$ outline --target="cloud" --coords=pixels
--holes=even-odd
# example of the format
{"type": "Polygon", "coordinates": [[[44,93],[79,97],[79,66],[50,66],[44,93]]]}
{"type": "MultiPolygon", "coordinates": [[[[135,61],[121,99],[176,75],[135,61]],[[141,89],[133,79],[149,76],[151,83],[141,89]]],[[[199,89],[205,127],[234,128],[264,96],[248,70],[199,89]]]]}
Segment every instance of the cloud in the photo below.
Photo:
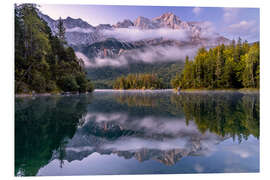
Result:
{"type": "Polygon", "coordinates": [[[175,29],[163,28],[155,29],[143,30],[136,28],[116,28],[118,29],[109,30],[105,30],[103,31],[103,35],[109,37],[113,37],[120,40],[127,41],[137,41],[149,39],[163,38],[171,40],[178,40],[183,41],[188,39],[189,32],[185,31],[187,30],[179,29],[175,29]]]}
{"type": "Polygon", "coordinates": [[[242,33],[244,32],[247,33],[256,31],[257,28],[255,27],[256,23],[255,21],[248,21],[242,20],[244,21],[241,21],[235,24],[232,24],[228,26],[228,30],[231,32],[242,33]]]}
{"type": "MultiPolygon", "coordinates": [[[[85,57],[81,56],[81,57],[84,61],[86,67],[105,67],[103,66],[119,67],[128,65],[131,62],[137,62],[150,63],[148,64],[159,62],[165,62],[184,61],[185,57],[188,56],[192,58],[196,53],[198,47],[188,47],[182,48],[174,46],[157,46],[153,47],[149,47],[141,49],[126,50],[123,54],[115,58],[112,58],[108,57],[102,58],[98,57],[91,60],[85,57]]],[[[77,56],[82,54],[76,53],[77,56]]]]}
{"type": "Polygon", "coordinates": [[[102,67],[106,66],[117,67],[126,66],[128,63],[126,59],[121,56],[120,57],[115,59],[113,58],[98,58],[100,57],[95,58],[93,62],[92,61],[88,67],[102,67]]]}
{"type": "Polygon", "coordinates": [[[82,59],[84,63],[85,66],[88,67],[91,65],[90,60],[89,61],[88,57],[86,57],[83,53],[79,52],[75,52],[75,53],[77,57],[78,58],[82,59]]]}
{"type": "MultiPolygon", "coordinates": [[[[81,54],[76,54],[84,60],[86,67],[102,67],[107,66],[116,67],[127,66],[131,62],[142,62],[147,63],[166,62],[183,61],[187,55],[192,59],[196,52],[199,47],[197,46],[188,47],[170,46],[147,46],[149,47],[137,49],[127,50],[120,53],[122,55],[112,55],[115,57],[98,57],[91,59],[89,59],[81,54]]],[[[182,42],[189,41],[191,36],[198,34],[202,38],[207,38],[209,45],[216,44],[215,38],[219,35],[215,31],[215,27],[212,22],[206,21],[195,24],[201,28],[194,30],[161,28],[155,29],[144,30],[132,27],[133,28],[125,28],[107,29],[100,31],[105,40],[105,38],[114,38],[124,42],[126,41],[128,42],[143,41],[162,38],[166,40],[174,40],[182,42]]]]}
{"type": "MultiPolygon", "coordinates": [[[[152,149],[164,151],[171,150],[177,150],[175,149],[181,150],[186,153],[196,153],[196,155],[204,155],[208,153],[212,154],[212,150],[211,147],[215,145],[213,139],[215,139],[215,137],[209,136],[209,141],[205,141],[202,137],[194,135],[191,139],[189,135],[184,135],[182,136],[178,136],[171,138],[158,139],[135,137],[121,137],[115,141],[109,142],[100,147],[107,150],[120,151],[126,151],[137,152],[143,149],[152,149]],[[198,145],[198,141],[199,139],[199,143],[198,145]]],[[[195,170],[197,170],[197,172],[203,172],[204,170],[203,166],[195,165],[195,170]]]]}
{"type": "Polygon", "coordinates": [[[93,32],[93,29],[89,28],[85,28],[76,27],[67,29],[66,28],[66,32],[78,32],[85,33],[89,33],[93,32]]]}
{"type": "Polygon", "coordinates": [[[258,40],[260,35],[259,28],[260,30],[259,24],[255,21],[254,20],[248,21],[244,20],[237,23],[233,24],[232,24],[227,27],[226,32],[230,34],[233,38],[237,38],[240,37],[243,39],[254,41],[258,40]]]}
{"type": "Polygon", "coordinates": [[[215,38],[218,34],[216,33],[216,29],[213,23],[209,21],[205,21],[201,23],[200,22],[200,26],[203,30],[201,32],[201,37],[206,38],[215,38]]]}
{"type": "Polygon", "coordinates": [[[65,149],[66,153],[68,151],[78,152],[87,151],[92,151],[94,148],[90,146],[82,146],[78,147],[66,147],[65,149]]]}
{"type": "Polygon", "coordinates": [[[224,13],[223,16],[225,22],[227,23],[232,22],[236,20],[237,20],[239,12],[239,8],[223,8],[224,13]]]}
{"type": "Polygon", "coordinates": [[[192,12],[196,15],[199,15],[201,13],[202,9],[203,8],[198,7],[194,7],[196,8],[193,8],[192,12]]]}
{"type": "Polygon", "coordinates": [[[229,146],[226,147],[225,150],[233,153],[244,159],[254,156],[255,153],[256,155],[259,151],[259,147],[258,144],[254,143],[247,144],[245,143],[240,144],[242,145],[237,144],[233,144],[229,146]]]}
{"type": "Polygon", "coordinates": [[[109,143],[103,146],[104,149],[111,149],[119,151],[137,151],[143,149],[154,149],[163,150],[180,149],[184,149],[187,143],[187,139],[183,138],[167,139],[163,141],[155,140],[151,139],[151,140],[140,138],[132,138],[126,137],[128,138],[121,138],[118,140],[112,143],[109,143]]]}
{"type": "Polygon", "coordinates": [[[239,20],[239,21],[225,25],[227,26],[222,29],[222,34],[231,39],[236,39],[240,37],[244,40],[248,40],[249,42],[258,41],[260,38],[260,29],[259,22],[254,20],[239,20]]]}
{"type": "Polygon", "coordinates": [[[169,40],[186,41],[190,41],[190,37],[198,35],[202,38],[206,38],[213,39],[216,37],[216,29],[213,23],[209,21],[203,21],[205,22],[200,22],[196,23],[196,26],[198,26],[202,29],[172,29],[168,28],[150,29],[145,30],[139,29],[135,27],[125,28],[119,28],[107,30],[103,30],[102,33],[103,36],[109,38],[107,37],[112,37],[117,39],[121,41],[138,41],[143,40],[156,39],[161,38],[169,40]]]}
{"type": "Polygon", "coordinates": [[[204,169],[200,164],[195,164],[195,167],[194,168],[196,172],[201,173],[205,170],[204,169]]]}
{"type": "Polygon", "coordinates": [[[125,127],[125,129],[131,129],[135,131],[145,131],[145,136],[156,134],[160,134],[167,135],[171,137],[183,137],[196,136],[200,137],[207,147],[212,149],[210,144],[214,141],[219,140],[217,136],[207,131],[202,135],[198,129],[196,124],[192,121],[189,122],[189,125],[186,125],[186,122],[184,118],[176,118],[160,117],[152,116],[132,117],[127,113],[116,112],[112,113],[106,113],[92,112],[86,114],[84,124],[80,127],[86,126],[87,128],[87,124],[96,124],[101,126],[105,123],[117,124],[122,127],[125,127]]]}

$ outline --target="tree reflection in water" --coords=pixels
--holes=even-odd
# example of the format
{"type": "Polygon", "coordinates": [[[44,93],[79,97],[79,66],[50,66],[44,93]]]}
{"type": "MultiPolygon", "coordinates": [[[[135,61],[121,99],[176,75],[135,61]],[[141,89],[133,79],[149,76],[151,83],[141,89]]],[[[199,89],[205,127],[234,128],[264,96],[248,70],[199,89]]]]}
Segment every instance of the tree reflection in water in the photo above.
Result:
{"type": "Polygon", "coordinates": [[[259,139],[259,94],[223,93],[182,93],[178,95],[171,92],[169,93],[94,93],[94,97],[84,96],[58,97],[42,97],[34,99],[17,98],[15,102],[15,174],[28,176],[36,175],[40,168],[46,165],[55,159],[59,159],[61,168],[65,159],[69,162],[76,160],[81,160],[95,152],[102,154],[115,154],[126,159],[135,158],[140,161],[145,161],[151,159],[159,161],[167,165],[173,165],[183,157],[188,156],[202,155],[209,152],[215,144],[231,137],[240,143],[251,135],[259,139]]]}
{"type": "Polygon", "coordinates": [[[39,168],[49,163],[49,162],[52,157],[53,151],[60,151],[60,158],[64,158],[64,147],[67,138],[72,138],[80,122],[87,112],[86,105],[90,102],[90,98],[85,96],[86,97],[42,97],[33,99],[31,98],[16,98],[15,103],[15,174],[20,174],[26,176],[34,176],[38,172],[39,168]]]}

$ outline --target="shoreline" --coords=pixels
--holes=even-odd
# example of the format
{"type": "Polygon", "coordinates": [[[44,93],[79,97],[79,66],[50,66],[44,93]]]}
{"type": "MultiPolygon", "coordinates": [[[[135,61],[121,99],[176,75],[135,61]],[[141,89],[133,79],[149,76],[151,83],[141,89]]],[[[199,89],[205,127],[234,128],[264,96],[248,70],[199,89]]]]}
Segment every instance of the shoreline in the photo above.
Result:
{"type": "Polygon", "coordinates": [[[156,92],[165,92],[171,91],[175,93],[198,93],[217,92],[237,92],[247,94],[260,93],[260,89],[248,88],[244,88],[240,89],[183,89],[179,91],[178,91],[175,89],[132,89],[96,89],[92,92],[84,93],[67,93],[69,92],[63,93],[46,93],[26,94],[15,94],[15,97],[32,97],[51,96],[65,96],[76,95],[80,95],[85,94],[83,95],[91,94],[95,92],[156,92]]]}
{"type": "Polygon", "coordinates": [[[64,93],[42,93],[28,94],[24,93],[20,94],[15,94],[15,98],[26,97],[39,97],[54,96],[64,96],[79,95],[85,95],[90,94],[93,92],[83,93],[74,93],[66,92],[64,93]]]}
{"type": "Polygon", "coordinates": [[[96,92],[101,91],[117,91],[115,92],[124,91],[139,91],[143,92],[148,91],[173,91],[173,89],[96,89],[93,91],[98,91],[96,92]]]}
{"type": "Polygon", "coordinates": [[[28,94],[22,93],[24,94],[15,94],[15,98],[20,97],[28,97],[43,96],[47,96],[56,95],[58,94],[44,93],[32,94],[28,94]]]}
{"type": "Polygon", "coordinates": [[[179,91],[178,92],[175,88],[174,90],[173,88],[174,92],[179,93],[183,92],[186,93],[198,93],[215,92],[226,92],[224,93],[229,92],[227,93],[232,92],[237,92],[246,94],[251,93],[251,94],[254,93],[260,93],[260,89],[252,88],[243,88],[239,89],[182,89],[179,91]]]}

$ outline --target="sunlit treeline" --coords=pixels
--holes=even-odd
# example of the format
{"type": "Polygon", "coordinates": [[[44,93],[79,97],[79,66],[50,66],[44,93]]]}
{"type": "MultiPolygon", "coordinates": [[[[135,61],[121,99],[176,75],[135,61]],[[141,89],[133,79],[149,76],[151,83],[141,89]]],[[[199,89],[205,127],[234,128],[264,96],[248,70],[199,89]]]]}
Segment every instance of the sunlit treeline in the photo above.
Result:
{"type": "Polygon", "coordinates": [[[113,87],[115,89],[160,89],[164,88],[164,85],[161,78],[158,77],[154,74],[129,74],[129,75],[125,77],[123,76],[120,77],[115,80],[113,87]]]}
{"type": "Polygon", "coordinates": [[[195,56],[194,60],[189,60],[188,56],[186,59],[184,69],[171,80],[172,87],[176,89],[179,88],[187,89],[188,88],[211,88],[209,89],[218,88],[259,88],[260,74],[260,56],[259,52],[260,50],[259,43],[248,44],[247,40],[243,42],[240,38],[237,42],[233,41],[230,45],[226,46],[223,44],[207,50],[204,48],[200,48],[195,56]]]}

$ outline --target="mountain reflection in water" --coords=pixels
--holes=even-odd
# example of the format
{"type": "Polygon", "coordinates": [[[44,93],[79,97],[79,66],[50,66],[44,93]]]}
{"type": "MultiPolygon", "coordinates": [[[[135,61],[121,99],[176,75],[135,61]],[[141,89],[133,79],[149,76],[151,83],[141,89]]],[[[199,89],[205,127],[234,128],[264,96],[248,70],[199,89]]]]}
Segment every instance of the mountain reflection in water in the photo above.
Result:
{"type": "Polygon", "coordinates": [[[15,174],[27,176],[40,175],[67,175],[100,174],[180,173],[211,172],[259,172],[259,94],[243,94],[235,92],[182,93],[178,95],[170,91],[149,91],[145,92],[137,91],[132,92],[106,91],[100,91],[90,95],[79,95],[67,97],[38,97],[34,99],[28,98],[16,98],[15,105],[15,174]],[[228,156],[232,157],[236,155],[243,159],[233,163],[237,168],[230,169],[232,165],[222,164],[220,158],[228,156]],[[216,167],[203,168],[191,158],[200,158],[200,164],[208,158],[213,159],[211,163],[216,167]],[[92,166],[88,163],[83,165],[86,161],[95,161],[101,163],[97,168],[82,170],[82,166],[92,166]],[[104,158],[108,161],[118,164],[117,169],[106,169],[109,164],[102,164],[104,158]],[[130,163],[130,170],[120,164],[130,163]],[[252,165],[246,165],[244,161],[250,160],[252,165]],[[134,166],[140,161],[141,168],[134,166]],[[180,162],[185,160],[185,168],[180,162]],[[146,166],[147,162],[152,164],[146,166]]]}

